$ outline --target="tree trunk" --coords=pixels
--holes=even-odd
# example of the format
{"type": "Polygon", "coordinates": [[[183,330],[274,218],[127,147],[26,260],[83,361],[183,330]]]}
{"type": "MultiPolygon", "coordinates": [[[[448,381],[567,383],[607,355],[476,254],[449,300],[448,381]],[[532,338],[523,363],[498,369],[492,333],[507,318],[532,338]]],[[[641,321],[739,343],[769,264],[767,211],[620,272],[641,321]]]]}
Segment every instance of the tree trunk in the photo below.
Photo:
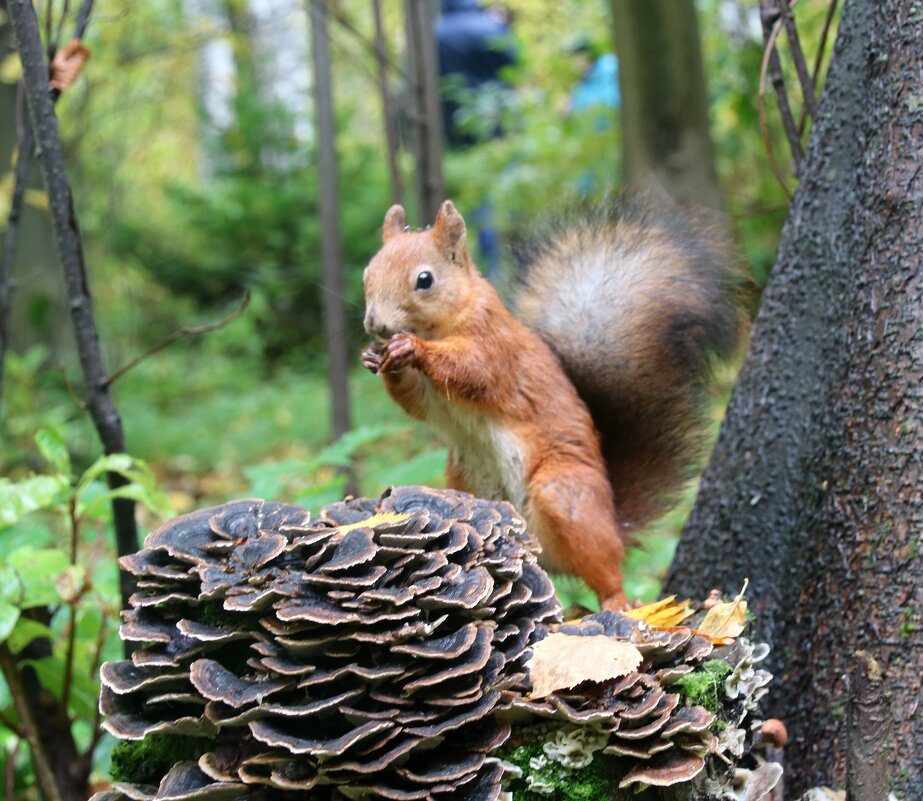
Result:
{"type": "MultiPolygon", "coordinates": [[[[923,784],[923,729],[919,722],[920,678],[923,673],[923,420],[923,102],[923,19],[912,0],[849,1],[844,11],[835,52],[771,280],[754,327],[752,343],[717,444],[667,582],[668,591],[700,597],[712,586],[734,591],[748,575],[759,636],[773,644],[770,668],[777,677],[767,713],[785,720],[790,732],[786,785],[793,797],[815,784],[844,785],[849,753],[862,753],[886,774],[878,780],[902,799],[918,798],[923,784]],[[848,683],[862,650],[881,668],[880,680],[848,683]],[[872,685],[883,696],[875,715],[863,715],[872,685]],[[890,726],[879,720],[890,702],[890,726]]],[[[872,798],[862,792],[853,784],[853,798],[872,798]]]]}
{"type": "Polygon", "coordinates": [[[623,172],[624,183],[630,187],[665,194],[678,204],[702,206],[718,210],[724,209],[715,166],[714,149],[709,130],[707,97],[694,0],[613,0],[612,5],[622,104],[623,172]]]}
{"type": "Polygon", "coordinates": [[[410,138],[415,160],[414,179],[420,227],[432,224],[445,197],[445,186],[442,168],[442,127],[437,85],[438,71],[436,48],[434,36],[434,16],[433,7],[429,0],[404,0],[407,42],[409,94],[411,98],[408,114],[411,134],[410,138]]]}
{"type": "Polygon", "coordinates": [[[326,4],[324,0],[311,0],[309,7],[314,78],[314,92],[320,197],[321,241],[324,283],[323,287],[324,329],[328,353],[331,400],[331,435],[336,440],[350,429],[348,385],[349,339],[343,298],[344,292],[341,271],[342,258],[340,243],[338,167],[335,145],[336,133],[332,99],[326,4]]]}

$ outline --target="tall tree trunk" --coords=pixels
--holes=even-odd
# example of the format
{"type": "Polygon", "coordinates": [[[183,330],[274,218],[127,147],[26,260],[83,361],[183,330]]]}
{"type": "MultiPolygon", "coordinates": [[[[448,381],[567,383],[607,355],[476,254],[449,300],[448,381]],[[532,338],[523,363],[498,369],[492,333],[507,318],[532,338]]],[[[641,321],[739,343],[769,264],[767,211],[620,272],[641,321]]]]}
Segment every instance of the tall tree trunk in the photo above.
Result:
{"type": "Polygon", "coordinates": [[[623,171],[625,184],[631,187],[663,193],[680,204],[693,204],[719,210],[724,208],[715,166],[714,149],[709,130],[707,97],[694,0],[613,0],[612,6],[622,105],[623,171]]]}
{"type": "Polygon", "coordinates": [[[381,0],[373,0],[372,4],[375,28],[374,41],[376,56],[376,70],[384,124],[386,151],[389,174],[392,204],[403,204],[403,183],[398,160],[399,148],[398,121],[395,99],[389,85],[389,65],[387,44],[382,17],[381,0]]]}
{"type": "Polygon", "coordinates": [[[335,144],[336,133],[332,97],[326,2],[322,0],[311,0],[309,5],[314,76],[314,93],[318,158],[323,273],[324,329],[328,354],[331,397],[331,432],[334,440],[350,429],[348,386],[349,340],[343,298],[344,294],[341,270],[342,259],[340,241],[338,168],[335,144]]]}
{"type": "Polygon", "coordinates": [[[434,9],[430,0],[404,0],[408,61],[408,80],[411,100],[408,114],[411,134],[411,143],[415,159],[415,188],[420,226],[432,224],[445,197],[445,185],[442,168],[442,143],[443,137],[438,92],[438,74],[437,54],[434,33],[434,9]]]}
{"type": "MultiPolygon", "coordinates": [[[[699,597],[713,585],[731,591],[748,575],[759,634],[773,645],[770,668],[778,679],[770,698],[770,713],[785,720],[791,733],[786,784],[793,797],[812,784],[837,784],[867,773],[847,765],[849,752],[882,767],[878,780],[902,799],[919,798],[923,780],[923,728],[920,724],[920,677],[923,673],[923,261],[923,18],[913,0],[849,1],[843,13],[837,45],[770,283],[764,294],[751,345],[719,439],[667,582],[669,591],[699,597]],[[874,716],[860,713],[870,707],[869,688],[877,688],[880,703],[874,716]],[[890,703],[890,726],[880,719],[890,703]]],[[[878,798],[875,788],[854,778],[850,790],[855,799],[878,798]]]]}

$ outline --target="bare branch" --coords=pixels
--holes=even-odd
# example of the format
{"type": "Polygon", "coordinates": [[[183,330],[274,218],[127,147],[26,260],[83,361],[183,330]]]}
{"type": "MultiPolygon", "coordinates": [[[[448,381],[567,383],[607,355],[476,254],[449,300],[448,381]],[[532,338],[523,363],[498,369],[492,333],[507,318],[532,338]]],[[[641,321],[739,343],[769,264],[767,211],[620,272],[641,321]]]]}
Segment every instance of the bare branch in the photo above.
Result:
{"type": "Polygon", "coordinates": [[[816,115],[816,87],[811,75],[808,70],[794,18],[789,0],[780,0],[781,6],[780,13],[788,37],[794,64],[801,85],[804,107],[804,112],[812,117],[816,115]]]}
{"type": "MultiPolygon", "coordinates": [[[[794,171],[797,175],[803,155],[803,150],[789,103],[776,44],[779,33],[784,23],[784,18],[774,0],[760,0],[761,15],[764,37],[766,42],[761,70],[760,87],[761,114],[765,114],[764,98],[765,92],[765,77],[767,69],[775,91],[784,129],[790,145],[794,171]]],[[[761,117],[761,125],[766,122],[761,117]]]]}
{"type": "Polygon", "coordinates": [[[759,80],[758,101],[758,107],[760,131],[771,169],[778,182],[788,197],[792,198],[792,192],[787,185],[783,174],[775,158],[769,133],[765,99],[766,87],[766,79],[770,55],[774,50],[775,41],[781,28],[781,23],[777,21],[769,35],[764,51],[759,80]]]}
{"type": "MultiPolygon", "coordinates": [[[[8,11],[23,70],[23,82],[47,193],[56,240],[65,276],[76,340],[87,392],[87,405],[105,452],[109,454],[126,452],[126,445],[121,420],[108,392],[107,375],[99,343],[79,226],[73,203],[53,101],[48,89],[48,64],[43,51],[36,15],[30,0],[8,0],[8,11]]],[[[138,550],[138,539],[134,500],[116,497],[112,502],[118,554],[125,555],[138,550]]],[[[121,592],[124,605],[133,591],[134,581],[124,571],[121,576],[121,592]]],[[[107,477],[111,489],[126,485],[127,479],[111,472],[107,477]]]]}
{"type": "Polygon", "coordinates": [[[197,326],[184,326],[178,329],[142,353],[111,373],[106,380],[106,385],[110,387],[117,380],[147,358],[159,352],[177,340],[184,336],[204,334],[223,328],[241,316],[250,303],[251,297],[249,290],[247,290],[238,308],[224,318],[214,323],[197,326]]]}

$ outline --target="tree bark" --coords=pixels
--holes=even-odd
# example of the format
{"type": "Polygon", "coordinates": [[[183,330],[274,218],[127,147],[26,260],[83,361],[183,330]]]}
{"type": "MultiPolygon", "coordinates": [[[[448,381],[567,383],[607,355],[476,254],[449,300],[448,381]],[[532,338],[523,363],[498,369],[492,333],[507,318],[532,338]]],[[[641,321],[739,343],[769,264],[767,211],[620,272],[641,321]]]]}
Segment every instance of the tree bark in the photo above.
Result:
{"type": "Polygon", "coordinates": [[[309,6],[314,77],[314,91],[320,196],[321,240],[323,271],[324,330],[328,353],[331,406],[331,433],[334,440],[349,431],[350,423],[348,385],[349,341],[343,297],[344,293],[341,269],[342,259],[340,238],[338,166],[335,144],[336,131],[333,111],[326,2],[322,0],[311,0],[309,6]]]}
{"type": "Polygon", "coordinates": [[[389,67],[386,40],[381,9],[381,0],[373,0],[372,4],[375,28],[374,41],[376,56],[376,74],[382,108],[392,204],[403,204],[403,183],[398,160],[399,146],[398,120],[394,97],[389,87],[388,72],[389,67]]]}
{"type": "MultiPolygon", "coordinates": [[[[8,0],[9,14],[23,67],[23,78],[30,116],[49,202],[58,251],[64,270],[75,336],[87,391],[86,403],[106,454],[125,452],[126,446],[121,420],[110,396],[107,375],[99,343],[78,221],[75,213],[59,131],[48,83],[48,66],[44,55],[35,12],[29,0],[8,0]]],[[[118,498],[112,502],[117,549],[120,556],[138,551],[138,542],[134,500],[118,498]]],[[[123,607],[134,588],[134,580],[124,570],[121,574],[121,591],[123,607]]],[[[114,489],[129,483],[121,476],[111,472],[107,478],[110,487],[114,489]]]]}
{"type": "Polygon", "coordinates": [[[405,0],[405,25],[407,34],[408,80],[411,100],[408,112],[412,147],[415,159],[415,189],[420,227],[431,224],[435,219],[440,205],[445,199],[445,185],[442,167],[442,148],[443,136],[437,84],[439,74],[434,33],[434,10],[429,0],[405,0]]]}
{"type": "Polygon", "coordinates": [[[700,597],[713,586],[734,591],[749,576],[758,635],[773,645],[769,668],[777,676],[767,712],[789,725],[786,787],[792,798],[814,785],[846,784],[849,730],[846,713],[852,695],[845,678],[859,650],[867,652],[881,667],[880,692],[889,694],[894,744],[880,743],[883,782],[900,798],[918,797],[923,783],[923,726],[919,725],[920,677],[923,673],[923,559],[920,552],[923,511],[923,174],[923,20],[912,0],[849,1],[843,13],[836,48],[771,280],[763,296],[750,347],[717,444],[667,582],[667,591],[700,597]]]}
{"type": "Polygon", "coordinates": [[[714,149],[709,129],[707,96],[694,0],[613,0],[612,6],[622,106],[623,178],[627,186],[666,195],[679,204],[723,210],[723,202],[715,165],[714,149]]]}

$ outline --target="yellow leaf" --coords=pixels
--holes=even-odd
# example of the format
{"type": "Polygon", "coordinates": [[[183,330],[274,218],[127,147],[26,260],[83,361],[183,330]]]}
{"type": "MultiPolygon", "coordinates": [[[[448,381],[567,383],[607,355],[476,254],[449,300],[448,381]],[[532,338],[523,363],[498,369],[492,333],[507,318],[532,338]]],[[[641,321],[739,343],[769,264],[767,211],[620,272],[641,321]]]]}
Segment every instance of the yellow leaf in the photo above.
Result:
{"type": "Polygon", "coordinates": [[[22,75],[22,69],[20,60],[16,53],[10,53],[0,61],[0,82],[8,84],[16,84],[20,79],[22,75]]]}
{"type": "Polygon", "coordinates": [[[586,681],[601,682],[622,677],[634,671],[642,661],[642,654],[633,644],[602,635],[581,636],[553,633],[533,646],[533,655],[527,665],[533,689],[530,697],[542,698],[557,691],[571,688],[586,681]]]}
{"type": "Polygon", "coordinates": [[[337,527],[335,530],[338,534],[344,534],[349,531],[360,528],[376,528],[380,526],[386,526],[398,524],[408,520],[412,515],[408,513],[379,513],[361,521],[337,527]]]}
{"type": "Polygon", "coordinates": [[[678,626],[684,620],[695,613],[688,600],[676,602],[676,596],[672,595],[662,600],[651,602],[623,613],[629,617],[647,622],[653,628],[678,626]]]}
{"type": "Polygon", "coordinates": [[[721,644],[728,644],[742,632],[746,624],[746,615],[747,603],[743,598],[748,585],[748,579],[745,579],[743,587],[737,597],[731,602],[717,604],[709,609],[704,619],[698,628],[698,632],[721,644]]]}
{"type": "Polygon", "coordinates": [[[25,203],[42,211],[48,211],[49,207],[49,203],[47,193],[43,190],[33,189],[27,188],[24,193],[24,197],[25,203]]]}

